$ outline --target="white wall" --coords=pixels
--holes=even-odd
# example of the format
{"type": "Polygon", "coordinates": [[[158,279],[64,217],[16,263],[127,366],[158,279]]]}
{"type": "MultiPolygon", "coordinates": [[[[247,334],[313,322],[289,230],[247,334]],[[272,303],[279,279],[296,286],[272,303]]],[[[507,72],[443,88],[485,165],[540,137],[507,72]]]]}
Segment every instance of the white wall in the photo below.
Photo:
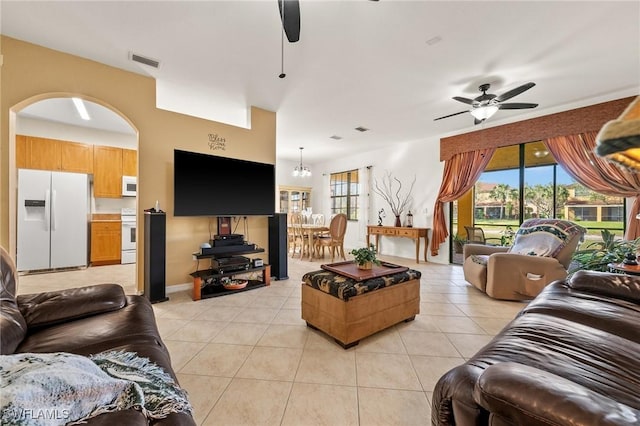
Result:
{"type": "Polygon", "coordinates": [[[18,115],[16,122],[16,134],[55,139],[88,144],[122,147],[123,148],[137,150],[138,146],[137,135],[126,134],[106,131],[94,128],[74,126],[56,122],[22,117],[18,115]]]}
{"type": "MultiPolygon", "coordinates": [[[[409,207],[414,216],[414,227],[423,227],[432,228],[433,207],[441,183],[444,164],[439,161],[439,139],[435,138],[407,143],[391,143],[389,148],[363,153],[356,156],[338,158],[329,162],[310,165],[313,175],[311,179],[313,191],[312,198],[313,212],[324,213],[327,218],[330,214],[328,178],[331,173],[364,168],[371,166],[372,178],[381,181],[387,171],[402,181],[403,189],[408,188],[415,175],[416,181],[412,193],[413,201],[409,207]]],[[[366,242],[366,225],[377,225],[377,211],[384,207],[386,214],[382,224],[392,226],[396,220],[387,203],[376,193],[365,194],[363,189],[360,202],[362,207],[367,205],[366,197],[370,197],[369,212],[362,212],[359,222],[349,222],[345,239],[345,251],[364,246],[366,242]]],[[[380,253],[415,260],[415,243],[409,239],[380,237],[380,253]]],[[[429,261],[439,263],[449,263],[448,242],[441,246],[439,256],[433,257],[429,254],[429,261]]],[[[361,176],[361,181],[365,180],[367,176],[365,172],[361,176]]],[[[421,259],[424,247],[421,240],[421,259]]],[[[401,217],[404,224],[406,210],[401,217]]],[[[366,188],[367,184],[363,183],[360,188],[366,188]]],[[[292,162],[291,169],[296,165],[292,162]]]]}

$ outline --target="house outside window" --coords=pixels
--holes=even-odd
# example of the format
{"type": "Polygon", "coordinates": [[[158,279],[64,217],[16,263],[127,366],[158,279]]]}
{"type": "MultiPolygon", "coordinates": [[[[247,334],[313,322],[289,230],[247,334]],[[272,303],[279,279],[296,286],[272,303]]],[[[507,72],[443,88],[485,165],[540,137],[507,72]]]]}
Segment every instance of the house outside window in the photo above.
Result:
{"type": "Polygon", "coordinates": [[[330,179],[331,214],[346,213],[348,220],[358,221],[359,199],[359,175],[358,170],[352,170],[336,173],[331,173],[330,179]]]}
{"type": "Polygon", "coordinates": [[[625,219],[624,197],[603,195],[586,188],[574,179],[556,163],[554,159],[541,142],[534,142],[518,146],[500,147],[474,187],[473,204],[473,225],[482,227],[487,236],[497,238],[503,234],[507,226],[516,229],[522,221],[531,218],[551,218],[566,219],[576,222],[587,229],[586,240],[600,240],[600,230],[607,229],[620,238],[624,235],[625,219]]]}

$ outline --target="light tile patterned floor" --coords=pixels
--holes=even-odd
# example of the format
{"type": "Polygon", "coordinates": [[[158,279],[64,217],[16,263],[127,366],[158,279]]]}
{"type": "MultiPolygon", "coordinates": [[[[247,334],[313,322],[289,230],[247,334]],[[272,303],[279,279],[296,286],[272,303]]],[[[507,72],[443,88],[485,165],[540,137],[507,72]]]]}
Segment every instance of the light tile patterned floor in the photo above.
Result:
{"type": "MultiPolygon", "coordinates": [[[[154,305],[158,326],[171,354],[172,362],[182,386],[189,392],[198,425],[424,425],[430,423],[430,404],[433,387],[440,376],[469,357],[485,344],[523,308],[523,303],[492,300],[466,283],[460,266],[423,263],[416,265],[408,259],[382,257],[388,261],[421,270],[421,313],[414,321],[397,325],[361,341],[356,347],[345,351],[323,333],[307,328],[300,316],[300,279],[305,272],[319,269],[321,262],[289,258],[289,280],[273,281],[271,286],[232,295],[193,302],[188,291],[167,294],[171,300],[154,305]]],[[[135,265],[117,265],[83,270],[20,277],[20,294],[103,282],[121,282],[129,294],[135,292],[135,265]]]]}

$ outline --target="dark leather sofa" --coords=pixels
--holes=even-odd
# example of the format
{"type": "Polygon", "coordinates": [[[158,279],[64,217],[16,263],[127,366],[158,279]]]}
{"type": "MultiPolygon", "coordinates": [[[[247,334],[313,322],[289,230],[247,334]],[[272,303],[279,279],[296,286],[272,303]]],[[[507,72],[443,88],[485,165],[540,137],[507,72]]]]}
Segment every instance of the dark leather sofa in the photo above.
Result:
{"type": "Polygon", "coordinates": [[[432,425],[640,425],[640,277],[595,272],[579,271],[567,280],[557,281],[549,285],[509,324],[483,348],[464,364],[451,370],[441,377],[435,388],[432,403],[432,425]]]}
{"type": "MultiPolygon", "coordinates": [[[[4,248],[0,248],[0,351],[2,355],[30,352],[40,353],[49,352],[66,352],[85,356],[109,350],[131,351],[154,362],[176,379],[167,349],[160,338],[151,304],[144,297],[125,295],[121,286],[114,284],[103,284],[86,287],[35,294],[16,296],[16,276],[14,264],[4,248]]],[[[150,421],[139,411],[131,409],[99,415],[89,420],[87,425],[195,425],[193,417],[186,413],[173,413],[164,419],[150,421]]]]}

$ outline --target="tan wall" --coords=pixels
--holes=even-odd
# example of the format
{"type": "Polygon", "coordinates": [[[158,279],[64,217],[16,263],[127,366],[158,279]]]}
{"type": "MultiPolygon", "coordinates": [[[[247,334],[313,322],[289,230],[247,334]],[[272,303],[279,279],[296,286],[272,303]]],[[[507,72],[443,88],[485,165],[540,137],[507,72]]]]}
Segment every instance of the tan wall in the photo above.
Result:
{"type": "MultiPolygon", "coordinates": [[[[200,244],[209,239],[209,218],[173,218],[173,148],[275,164],[275,144],[276,118],[275,113],[255,108],[251,108],[251,129],[245,129],[162,110],[155,108],[155,79],[147,77],[3,36],[0,41],[0,47],[4,60],[0,75],[1,83],[1,160],[0,175],[1,179],[0,244],[15,254],[15,197],[16,189],[15,148],[15,133],[10,123],[13,114],[33,102],[52,97],[76,95],[109,107],[126,118],[139,133],[138,246],[138,288],[143,286],[143,210],[154,206],[156,199],[167,213],[167,251],[166,280],[168,285],[188,282],[196,265],[190,254],[198,250],[200,244]],[[226,139],[226,150],[210,151],[208,135],[214,133],[226,139]]],[[[267,248],[267,218],[249,218],[249,235],[251,242],[267,248]]],[[[216,230],[216,221],[211,220],[213,234],[216,230]]]]}

